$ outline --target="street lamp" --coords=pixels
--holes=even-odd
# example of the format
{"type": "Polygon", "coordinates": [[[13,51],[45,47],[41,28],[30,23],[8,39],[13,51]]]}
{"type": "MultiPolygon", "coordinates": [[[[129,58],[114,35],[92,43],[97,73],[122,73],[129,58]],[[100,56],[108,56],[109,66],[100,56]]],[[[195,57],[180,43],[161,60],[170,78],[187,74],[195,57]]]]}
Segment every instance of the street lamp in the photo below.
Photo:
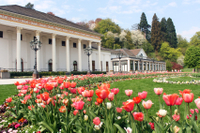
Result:
{"type": "Polygon", "coordinates": [[[120,59],[122,58],[123,54],[123,53],[119,51],[116,55],[117,57],[118,59],[119,57],[119,71],[121,74],[121,64],[120,59]]]}
{"type": "Polygon", "coordinates": [[[90,68],[90,62],[89,57],[92,53],[93,49],[89,47],[84,49],[84,53],[88,56],[88,74],[90,74],[91,73],[90,68]]]}
{"type": "Polygon", "coordinates": [[[33,78],[39,78],[39,75],[37,69],[37,51],[41,48],[41,44],[43,44],[34,36],[33,40],[30,42],[30,45],[31,49],[35,51],[35,63],[33,75],[33,78]]]}

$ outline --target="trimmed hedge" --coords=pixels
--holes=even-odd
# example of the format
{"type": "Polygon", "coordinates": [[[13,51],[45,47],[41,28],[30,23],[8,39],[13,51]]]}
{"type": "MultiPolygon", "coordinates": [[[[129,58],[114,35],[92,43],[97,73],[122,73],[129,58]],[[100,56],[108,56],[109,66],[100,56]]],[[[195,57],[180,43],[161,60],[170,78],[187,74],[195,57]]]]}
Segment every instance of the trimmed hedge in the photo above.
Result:
{"type": "MultiPolygon", "coordinates": [[[[78,71],[67,72],[65,71],[59,71],[57,72],[39,72],[39,75],[42,76],[48,76],[63,75],[72,75],[70,74],[77,75],[82,75],[80,74],[86,75],[87,73],[87,71],[80,71],[82,72],[78,71]]],[[[33,72],[10,72],[11,78],[15,77],[26,76],[32,76],[33,72]]],[[[103,74],[101,73],[106,74],[106,72],[97,71],[93,71],[95,72],[92,72],[92,74],[103,74]]]]}

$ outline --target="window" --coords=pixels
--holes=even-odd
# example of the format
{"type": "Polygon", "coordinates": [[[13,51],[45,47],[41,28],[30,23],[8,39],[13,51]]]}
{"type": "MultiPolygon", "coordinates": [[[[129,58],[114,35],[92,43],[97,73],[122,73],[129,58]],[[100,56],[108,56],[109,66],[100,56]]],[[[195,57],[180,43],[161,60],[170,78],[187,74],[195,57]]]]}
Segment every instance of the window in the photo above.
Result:
{"type": "Polygon", "coordinates": [[[49,39],[49,44],[52,44],[52,39],[49,39]]]}
{"type": "Polygon", "coordinates": [[[86,44],[83,44],[83,49],[87,48],[86,47],[86,44]]]}
{"type": "Polygon", "coordinates": [[[77,61],[74,61],[73,64],[73,71],[77,71],[77,61]]]}
{"type": "Polygon", "coordinates": [[[0,38],[3,38],[3,31],[0,31],[0,38]]]}
{"type": "Polygon", "coordinates": [[[76,48],[76,43],[73,43],[73,48],[76,48]]]}
{"type": "Polygon", "coordinates": [[[64,40],[63,42],[62,40],[62,46],[65,46],[66,45],[64,40]]]}
{"type": "Polygon", "coordinates": [[[21,40],[23,40],[23,37],[21,33],[21,40]]]}

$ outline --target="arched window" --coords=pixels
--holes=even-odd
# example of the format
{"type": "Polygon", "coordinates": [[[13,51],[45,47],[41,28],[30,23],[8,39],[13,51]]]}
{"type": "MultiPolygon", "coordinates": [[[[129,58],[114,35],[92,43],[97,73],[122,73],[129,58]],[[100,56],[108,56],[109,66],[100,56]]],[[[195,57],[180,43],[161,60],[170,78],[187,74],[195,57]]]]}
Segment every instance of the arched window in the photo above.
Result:
{"type": "Polygon", "coordinates": [[[51,58],[48,62],[48,71],[52,71],[52,60],[51,58]]]}
{"type": "Polygon", "coordinates": [[[77,71],[77,61],[74,61],[73,64],[73,71],[77,71]]]}

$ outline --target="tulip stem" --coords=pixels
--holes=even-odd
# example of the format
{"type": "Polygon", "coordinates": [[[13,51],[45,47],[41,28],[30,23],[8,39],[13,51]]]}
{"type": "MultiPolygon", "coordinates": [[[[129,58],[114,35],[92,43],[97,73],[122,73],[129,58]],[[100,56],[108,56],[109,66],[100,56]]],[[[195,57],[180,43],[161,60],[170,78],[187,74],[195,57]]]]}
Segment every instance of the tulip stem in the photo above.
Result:
{"type": "Polygon", "coordinates": [[[170,106],[170,118],[172,122],[172,106],[170,106]]]}
{"type": "Polygon", "coordinates": [[[188,104],[188,117],[190,113],[189,103],[188,104]]]}
{"type": "Polygon", "coordinates": [[[178,106],[179,116],[180,114],[180,105],[178,105],[178,106]]]}
{"type": "Polygon", "coordinates": [[[160,96],[159,94],[159,104],[161,110],[161,105],[160,96]]]}
{"type": "Polygon", "coordinates": [[[148,109],[146,109],[146,119],[148,123],[148,109]]]}

